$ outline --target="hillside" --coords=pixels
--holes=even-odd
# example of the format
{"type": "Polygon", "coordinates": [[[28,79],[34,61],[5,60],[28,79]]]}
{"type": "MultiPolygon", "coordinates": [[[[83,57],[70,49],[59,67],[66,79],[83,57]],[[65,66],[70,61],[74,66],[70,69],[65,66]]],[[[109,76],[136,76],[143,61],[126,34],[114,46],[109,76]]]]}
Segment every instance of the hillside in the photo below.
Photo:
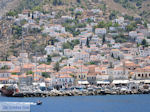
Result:
{"type": "Polygon", "coordinates": [[[115,10],[120,12],[123,13],[133,16],[137,16],[138,15],[147,20],[150,21],[150,1],[148,0],[104,0],[108,6],[108,8],[112,9],[110,10],[115,10]]]}
{"type": "MultiPolygon", "coordinates": [[[[44,19],[45,22],[46,20],[46,24],[54,24],[53,20],[59,20],[62,16],[67,15],[76,19],[65,24],[61,25],[66,28],[67,32],[74,36],[74,37],[80,34],[80,32],[76,31],[75,32],[76,28],[80,28],[85,27],[87,23],[89,25],[90,21],[78,24],[80,19],[88,17],[87,16],[87,12],[91,10],[92,9],[101,9],[103,13],[104,14],[98,15],[98,18],[107,20],[108,24],[109,24],[110,15],[112,20],[116,18],[125,14],[130,16],[126,16],[129,17],[140,15],[145,21],[145,19],[150,21],[150,7],[148,7],[150,3],[150,1],[148,0],[144,0],[140,5],[139,3],[137,7],[137,1],[131,1],[126,0],[126,2],[125,3],[119,0],[102,0],[104,1],[96,0],[20,0],[20,2],[17,1],[19,0],[5,0],[5,4],[1,11],[5,10],[6,11],[11,10],[9,9],[15,8],[15,10],[13,10],[9,11],[6,15],[10,16],[14,16],[16,17],[19,15],[16,15],[22,13],[24,9],[28,10],[29,8],[30,12],[30,16],[34,11],[38,11],[43,14],[51,16],[52,16],[53,11],[55,14],[55,18],[44,19]],[[75,13],[75,9],[81,9],[86,10],[83,14],[81,13],[75,13]],[[10,6],[17,6],[16,8],[10,6]]],[[[28,21],[23,21],[18,25],[16,25],[15,21],[14,23],[10,20],[6,20],[4,21],[0,21],[0,31],[1,29],[0,36],[0,55],[1,57],[5,55],[18,55],[18,53],[21,49],[22,45],[22,39],[21,35],[22,31],[22,27],[28,21]],[[13,29],[15,31],[9,32],[13,29]]],[[[37,19],[33,19],[34,23],[40,27],[40,30],[35,32],[34,31],[28,35],[24,35],[24,49],[28,51],[28,53],[32,53],[39,52],[44,55],[44,48],[48,45],[50,40],[54,40],[51,36],[45,35],[43,36],[42,32],[43,26],[39,24],[39,18],[35,18],[37,19]]],[[[2,3],[2,0],[0,0],[0,3],[2,3]]],[[[31,19],[33,18],[28,17],[31,19]]]]}
{"type": "MultiPolygon", "coordinates": [[[[65,12],[66,12],[67,9],[75,7],[90,8],[101,8],[104,3],[107,7],[107,10],[110,11],[114,10],[119,12],[122,14],[126,14],[132,16],[136,16],[138,15],[147,20],[150,21],[150,1],[148,0],[103,0],[100,2],[99,2],[100,0],[33,0],[25,0],[21,1],[15,0],[0,0],[1,10],[2,8],[1,12],[8,12],[8,10],[16,9],[16,5],[19,12],[24,9],[41,10],[45,9],[45,11],[57,10],[61,10],[65,12]],[[54,2],[55,1],[57,2],[54,2]]],[[[2,13],[0,13],[0,14],[4,14],[2,13]]]]}
{"type": "Polygon", "coordinates": [[[0,16],[1,16],[6,13],[10,10],[13,10],[14,9],[19,5],[20,1],[21,0],[0,0],[0,16]]]}

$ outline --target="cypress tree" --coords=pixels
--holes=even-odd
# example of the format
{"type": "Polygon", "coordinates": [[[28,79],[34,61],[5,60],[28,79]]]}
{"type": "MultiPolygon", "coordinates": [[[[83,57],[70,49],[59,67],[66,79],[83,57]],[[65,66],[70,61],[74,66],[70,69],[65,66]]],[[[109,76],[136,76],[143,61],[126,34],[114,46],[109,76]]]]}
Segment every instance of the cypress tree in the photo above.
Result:
{"type": "Polygon", "coordinates": [[[47,60],[47,62],[51,62],[51,57],[52,56],[48,55],[47,60]]]}
{"type": "Polygon", "coordinates": [[[105,41],[105,36],[103,36],[102,43],[103,44],[104,44],[106,40],[105,41]]]}
{"type": "Polygon", "coordinates": [[[34,16],[32,12],[32,19],[34,19],[34,16]]]}
{"type": "Polygon", "coordinates": [[[89,43],[89,39],[87,37],[86,46],[89,47],[90,47],[89,43]]]}
{"type": "Polygon", "coordinates": [[[111,55],[112,58],[114,58],[113,52],[111,55]]]}

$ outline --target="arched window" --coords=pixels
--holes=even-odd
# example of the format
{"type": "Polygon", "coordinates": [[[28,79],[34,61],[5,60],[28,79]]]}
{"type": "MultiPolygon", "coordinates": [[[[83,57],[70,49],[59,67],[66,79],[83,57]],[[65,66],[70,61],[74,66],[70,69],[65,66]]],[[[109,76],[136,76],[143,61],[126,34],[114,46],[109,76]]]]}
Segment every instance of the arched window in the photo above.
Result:
{"type": "Polygon", "coordinates": [[[140,77],[140,74],[138,74],[138,77],[140,77]]]}

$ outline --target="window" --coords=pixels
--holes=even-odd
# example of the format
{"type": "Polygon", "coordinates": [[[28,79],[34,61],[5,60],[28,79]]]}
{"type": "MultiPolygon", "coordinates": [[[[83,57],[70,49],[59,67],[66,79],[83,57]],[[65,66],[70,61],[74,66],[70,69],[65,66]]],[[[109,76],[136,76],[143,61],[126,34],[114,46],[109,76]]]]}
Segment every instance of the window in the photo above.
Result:
{"type": "Polygon", "coordinates": [[[138,74],[138,77],[140,77],[140,74],[138,74]]]}
{"type": "Polygon", "coordinates": [[[145,77],[147,77],[147,74],[145,74],[145,77]]]}
{"type": "Polygon", "coordinates": [[[102,73],[105,73],[105,71],[102,71],[102,73]]]}

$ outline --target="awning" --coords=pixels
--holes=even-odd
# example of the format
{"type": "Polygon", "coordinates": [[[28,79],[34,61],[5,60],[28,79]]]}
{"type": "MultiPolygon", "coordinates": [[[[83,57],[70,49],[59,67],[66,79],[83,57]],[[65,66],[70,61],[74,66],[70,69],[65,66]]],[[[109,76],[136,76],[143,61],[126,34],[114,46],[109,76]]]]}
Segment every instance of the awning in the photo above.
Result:
{"type": "Polygon", "coordinates": [[[77,81],[79,82],[77,83],[83,85],[81,84],[85,85],[90,83],[87,81],[77,81]]]}
{"type": "Polygon", "coordinates": [[[150,80],[131,80],[130,83],[138,83],[136,84],[143,83],[150,83],[150,80]]]}
{"type": "Polygon", "coordinates": [[[150,84],[150,80],[145,80],[144,83],[149,84],[150,84]]]}
{"type": "Polygon", "coordinates": [[[46,86],[44,82],[42,83],[34,83],[32,84],[36,86],[45,87],[46,86]]]}
{"type": "Polygon", "coordinates": [[[113,80],[112,84],[128,84],[129,82],[129,80],[113,80]]]}
{"type": "Polygon", "coordinates": [[[97,81],[97,84],[110,84],[110,81],[97,81]]]}
{"type": "Polygon", "coordinates": [[[130,83],[134,83],[138,84],[142,82],[144,82],[144,80],[131,80],[130,83]]]}

